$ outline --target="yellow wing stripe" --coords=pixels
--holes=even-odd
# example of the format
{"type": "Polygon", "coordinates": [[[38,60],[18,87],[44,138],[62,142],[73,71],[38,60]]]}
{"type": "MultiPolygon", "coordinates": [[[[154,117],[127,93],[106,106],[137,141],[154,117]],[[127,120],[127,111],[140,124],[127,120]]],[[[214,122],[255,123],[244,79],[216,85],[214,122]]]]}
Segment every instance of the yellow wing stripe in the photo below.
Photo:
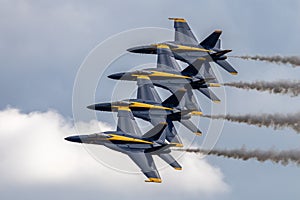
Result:
{"type": "MultiPolygon", "coordinates": [[[[149,74],[150,75],[142,75],[145,77],[159,77],[174,78],[187,79],[191,79],[191,77],[187,76],[185,76],[177,74],[170,73],[166,72],[156,71],[148,71],[153,73],[149,74]]],[[[132,76],[141,77],[141,75],[139,74],[132,74],[132,76]]]]}
{"type": "Polygon", "coordinates": [[[198,51],[207,52],[211,52],[211,50],[203,49],[204,48],[193,47],[181,45],[177,45],[177,47],[173,48],[170,49],[177,51],[175,50],[179,50],[194,51],[198,51]]]}
{"type": "Polygon", "coordinates": [[[116,109],[127,111],[131,111],[129,107],[127,106],[111,106],[116,108],[118,108],[116,109]]]}
{"type": "Polygon", "coordinates": [[[133,138],[124,136],[117,135],[113,134],[110,134],[108,135],[112,137],[108,138],[108,140],[114,141],[118,140],[119,141],[124,141],[133,142],[142,143],[149,144],[153,144],[153,142],[150,142],[145,140],[133,138]]]}
{"type": "Polygon", "coordinates": [[[150,78],[146,75],[140,75],[136,77],[139,79],[143,79],[150,80],[150,78]]]}
{"type": "Polygon", "coordinates": [[[157,109],[168,110],[172,110],[172,108],[170,108],[162,106],[154,105],[145,103],[137,102],[131,102],[131,105],[129,106],[130,108],[139,107],[153,109],[157,109]]]}
{"type": "Polygon", "coordinates": [[[116,109],[120,110],[129,111],[130,113],[131,109],[132,108],[143,108],[152,109],[169,110],[173,110],[172,108],[156,105],[144,103],[138,102],[128,102],[131,104],[128,106],[112,106],[112,109],[116,109]]]}

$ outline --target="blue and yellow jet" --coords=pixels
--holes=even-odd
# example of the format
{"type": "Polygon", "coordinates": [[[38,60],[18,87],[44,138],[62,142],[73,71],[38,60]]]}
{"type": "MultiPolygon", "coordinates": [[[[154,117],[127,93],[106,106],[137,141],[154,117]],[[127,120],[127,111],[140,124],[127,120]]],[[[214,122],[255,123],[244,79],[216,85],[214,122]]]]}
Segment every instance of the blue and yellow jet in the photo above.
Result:
{"type": "Polygon", "coordinates": [[[140,130],[128,106],[118,106],[118,122],[116,131],[110,131],[99,133],[92,134],[88,135],[79,135],[66,137],[65,140],[72,142],[99,145],[103,145],[111,149],[128,155],[132,160],[141,170],[144,175],[148,178],[145,182],[151,182],[160,183],[162,182],[159,174],[157,170],[153,159],[153,155],[157,155],[159,157],[167,163],[176,170],[181,170],[182,168],[178,162],[170,155],[171,151],[169,147],[176,146],[165,142],[166,134],[167,133],[163,130],[167,127],[167,123],[163,122],[160,123],[149,131],[142,135],[140,130]]]}
{"type": "Polygon", "coordinates": [[[195,60],[201,57],[206,59],[207,62],[205,64],[206,67],[211,68],[209,62],[214,62],[227,71],[232,74],[236,76],[237,72],[227,60],[226,62],[227,57],[228,56],[224,55],[233,50],[225,50],[221,49],[221,41],[219,38],[222,32],[221,30],[216,30],[205,39],[199,43],[189,26],[186,20],[182,18],[168,18],[174,21],[175,35],[174,41],[168,41],[157,44],[154,44],[130,48],[127,50],[134,53],[153,54],[157,54],[157,45],[166,45],[170,48],[174,55],[176,59],[185,62],[189,64],[194,64],[195,60]]]}
{"type": "Polygon", "coordinates": [[[119,107],[126,106],[130,109],[133,114],[133,116],[144,120],[150,122],[154,127],[161,122],[167,122],[168,126],[165,130],[166,134],[166,140],[175,145],[181,148],[182,144],[180,137],[178,135],[173,123],[174,120],[179,122],[191,131],[197,135],[201,135],[202,133],[189,119],[194,115],[201,115],[200,111],[188,110],[182,109],[179,104],[182,98],[186,93],[186,89],[182,88],[177,91],[169,97],[166,100],[162,101],[154,87],[152,83],[147,77],[143,76],[139,76],[137,79],[138,88],[137,93],[137,99],[125,99],[125,100],[108,103],[100,103],[88,106],[88,108],[93,110],[114,112],[118,111],[119,107]]]}

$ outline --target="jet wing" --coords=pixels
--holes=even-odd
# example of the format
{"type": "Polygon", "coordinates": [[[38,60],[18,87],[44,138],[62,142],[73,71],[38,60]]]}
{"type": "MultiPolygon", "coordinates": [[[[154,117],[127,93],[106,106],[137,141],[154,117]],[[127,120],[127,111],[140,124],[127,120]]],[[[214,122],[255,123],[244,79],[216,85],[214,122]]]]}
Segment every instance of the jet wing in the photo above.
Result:
{"type": "Polygon", "coordinates": [[[136,165],[140,168],[143,173],[148,179],[146,182],[152,182],[161,183],[161,179],[159,174],[157,170],[152,156],[149,154],[142,152],[130,152],[132,153],[128,153],[128,155],[136,165]]]}
{"type": "Polygon", "coordinates": [[[138,89],[137,94],[137,99],[147,100],[156,102],[160,103],[162,102],[160,98],[158,93],[154,87],[154,86],[151,80],[147,77],[138,77],[137,80],[138,89]]]}
{"type": "Polygon", "coordinates": [[[177,42],[183,44],[191,44],[198,45],[198,42],[196,38],[190,28],[186,20],[182,18],[169,18],[169,20],[173,20],[174,21],[175,35],[175,42],[177,42]]]}
{"type": "Polygon", "coordinates": [[[175,70],[179,72],[181,71],[181,68],[178,63],[175,59],[173,54],[169,47],[166,45],[158,45],[157,48],[157,68],[159,69],[163,68],[164,69],[168,69],[175,70]]]}
{"type": "Polygon", "coordinates": [[[142,135],[141,131],[138,126],[132,113],[129,108],[124,106],[125,107],[119,107],[118,110],[118,118],[117,131],[121,131],[128,134],[135,136],[140,136],[142,135]]]}

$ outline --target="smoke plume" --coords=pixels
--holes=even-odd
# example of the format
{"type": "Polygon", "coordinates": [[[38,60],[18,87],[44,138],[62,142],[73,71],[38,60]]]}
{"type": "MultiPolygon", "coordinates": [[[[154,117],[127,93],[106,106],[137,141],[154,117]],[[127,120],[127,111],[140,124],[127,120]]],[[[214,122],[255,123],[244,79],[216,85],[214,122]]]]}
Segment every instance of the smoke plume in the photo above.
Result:
{"type": "Polygon", "coordinates": [[[283,80],[279,81],[271,82],[260,81],[256,81],[251,83],[247,82],[237,82],[225,83],[222,85],[239,88],[241,89],[263,91],[267,91],[271,93],[278,94],[288,94],[293,97],[298,96],[300,93],[300,81],[294,81],[283,80]]]}
{"type": "Polygon", "coordinates": [[[264,61],[276,63],[281,64],[291,64],[293,67],[300,66],[300,57],[296,56],[278,56],[280,55],[274,56],[258,56],[260,55],[253,56],[249,56],[245,55],[247,56],[230,56],[232,57],[239,58],[247,60],[249,59],[254,60],[264,61]]]}
{"type": "Polygon", "coordinates": [[[228,121],[241,123],[245,123],[251,125],[255,125],[260,127],[264,126],[267,127],[271,127],[275,129],[275,130],[285,128],[291,128],[297,132],[298,133],[300,133],[300,113],[288,114],[282,114],[276,113],[278,114],[267,114],[253,115],[249,114],[243,115],[229,115],[231,114],[223,115],[203,115],[203,117],[211,118],[212,119],[224,119],[228,121]]]}
{"type": "Polygon", "coordinates": [[[299,167],[300,163],[300,150],[294,150],[276,151],[271,149],[266,151],[260,150],[259,149],[253,150],[248,150],[244,147],[243,147],[239,149],[233,149],[229,150],[225,149],[207,150],[201,149],[176,149],[176,151],[182,151],[196,153],[200,153],[209,155],[222,156],[226,158],[242,159],[243,160],[255,159],[259,161],[259,162],[272,161],[272,162],[281,164],[285,166],[291,162],[296,163],[299,167]]]}

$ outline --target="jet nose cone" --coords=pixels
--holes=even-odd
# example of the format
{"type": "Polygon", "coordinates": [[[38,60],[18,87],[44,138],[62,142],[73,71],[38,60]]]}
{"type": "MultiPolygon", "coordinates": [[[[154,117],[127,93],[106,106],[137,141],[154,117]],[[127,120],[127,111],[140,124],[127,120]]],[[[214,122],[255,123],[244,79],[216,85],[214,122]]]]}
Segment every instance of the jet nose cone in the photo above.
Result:
{"type": "Polygon", "coordinates": [[[141,47],[131,47],[133,48],[128,48],[127,51],[134,53],[139,53],[139,52],[141,49],[141,47]]]}
{"type": "Polygon", "coordinates": [[[88,109],[95,110],[95,104],[87,106],[88,109]]]}
{"type": "Polygon", "coordinates": [[[143,46],[139,46],[127,49],[127,51],[134,53],[141,53],[152,54],[156,54],[157,50],[157,48],[155,46],[151,45],[147,45],[143,46]]]}
{"type": "Polygon", "coordinates": [[[92,110],[107,111],[111,111],[112,107],[111,103],[98,103],[100,104],[95,104],[87,106],[87,108],[92,110]]]}
{"type": "Polygon", "coordinates": [[[114,73],[116,74],[112,74],[108,76],[108,78],[118,80],[122,78],[125,74],[126,73],[114,73]]]}
{"type": "Polygon", "coordinates": [[[71,142],[83,143],[82,142],[80,138],[80,136],[71,136],[64,138],[64,139],[71,142]]]}

